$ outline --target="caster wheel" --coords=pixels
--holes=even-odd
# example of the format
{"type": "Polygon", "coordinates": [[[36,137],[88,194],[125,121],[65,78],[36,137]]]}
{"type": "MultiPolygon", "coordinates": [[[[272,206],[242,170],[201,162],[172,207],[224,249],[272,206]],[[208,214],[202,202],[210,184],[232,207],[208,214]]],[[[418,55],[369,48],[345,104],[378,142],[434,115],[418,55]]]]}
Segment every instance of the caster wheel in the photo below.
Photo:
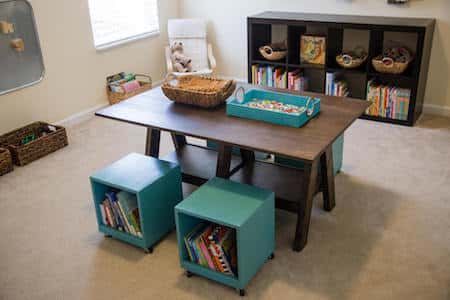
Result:
{"type": "Polygon", "coordinates": [[[104,235],[105,238],[112,238],[112,236],[110,235],[104,235]]]}
{"type": "Polygon", "coordinates": [[[145,253],[149,254],[153,253],[153,249],[151,246],[150,248],[144,249],[145,253]]]}
{"type": "Polygon", "coordinates": [[[239,295],[242,297],[244,297],[246,294],[245,290],[243,289],[239,289],[239,295]]]}
{"type": "Polygon", "coordinates": [[[185,276],[189,278],[193,276],[193,273],[189,272],[191,271],[186,271],[185,275],[187,275],[185,276]]]}
{"type": "Polygon", "coordinates": [[[275,257],[274,253],[273,253],[269,256],[269,260],[273,260],[275,257]]]}

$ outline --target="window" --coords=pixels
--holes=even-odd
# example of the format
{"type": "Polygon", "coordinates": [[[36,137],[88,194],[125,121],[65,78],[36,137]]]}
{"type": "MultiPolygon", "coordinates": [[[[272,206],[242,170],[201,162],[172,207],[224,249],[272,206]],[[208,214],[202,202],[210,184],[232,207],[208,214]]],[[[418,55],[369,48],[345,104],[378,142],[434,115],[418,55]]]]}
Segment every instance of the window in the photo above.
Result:
{"type": "Polygon", "coordinates": [[[159,33],[158,5],[156,0],[130,0],[126,1],[120,0],[89,0],[89,7],[95,47],[98,49],[108,48],[112,46],[159,33]]]}

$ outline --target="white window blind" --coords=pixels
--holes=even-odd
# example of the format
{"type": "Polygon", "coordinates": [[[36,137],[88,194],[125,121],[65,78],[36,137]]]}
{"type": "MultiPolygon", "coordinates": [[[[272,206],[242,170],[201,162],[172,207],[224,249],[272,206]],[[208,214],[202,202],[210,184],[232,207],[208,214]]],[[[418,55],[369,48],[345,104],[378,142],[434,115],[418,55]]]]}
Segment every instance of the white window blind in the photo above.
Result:
{"type": "Polygon", "coordinates": [[[89,0],[89,7],[95,47],[101,49],[149,35],[159,33],[158,5],[157,0],[89,0]]]}

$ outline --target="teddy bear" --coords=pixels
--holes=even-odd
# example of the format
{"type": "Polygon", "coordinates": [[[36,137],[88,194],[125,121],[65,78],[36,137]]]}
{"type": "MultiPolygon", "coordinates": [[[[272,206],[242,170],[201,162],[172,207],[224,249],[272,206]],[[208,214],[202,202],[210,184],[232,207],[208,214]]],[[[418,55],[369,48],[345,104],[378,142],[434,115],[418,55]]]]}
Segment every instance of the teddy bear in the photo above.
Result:
{"type": "Polygon", "coordinates": [[[174,41],[170,47],[171,51],[171,57],[173,66],[175,71],[178,72],[183,72],[183,73],[192,71],[192,63],[191,65],[192,60],[184,54],[183,47],[183,43],[179,41],[174,41]]]}

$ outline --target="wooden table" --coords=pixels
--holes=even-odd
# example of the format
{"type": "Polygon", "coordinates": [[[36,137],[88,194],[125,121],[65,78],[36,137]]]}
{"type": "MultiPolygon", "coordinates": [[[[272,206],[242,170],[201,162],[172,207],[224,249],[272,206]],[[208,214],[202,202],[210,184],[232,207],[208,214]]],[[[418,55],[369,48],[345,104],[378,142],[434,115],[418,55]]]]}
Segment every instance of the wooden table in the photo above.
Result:
{"type": "MultiPolygon", "coordinates": [[[[324,208],[328,212],[335,207],[335,194],[333,168],[332,143],[364,112],[368,105],[365,101],[307,93],[302,94],[321,98],[321,111],[319,115],[301,128],[294,128],[227,116],[225,112],[225,106],[210,110],[196,108],[191,106],[176,104],[168,100],[159,87],[120,103],[98,111],[95,115],[147,127],[146,154],[155,157],[159,157],[160,130],[171,132],[176,151],[170,154],[165,159],[179,162],[182,170],[183,181],[195,185],[201,185],[214,176],[225,178],[269,189],[275,192],[277,208],[286,209],[297,214],[297,223],[293,249],[300,252],[307,243],[313,197],[318,192],[323,192],[324,208]],[[283,156],[303,161],[305,166],[303,170],[278,165],[256,160],[253,151],[259,151],[283,156]],[[185,136],[190,136],[217,142],[219,146],[217,151],[198,146],[187,144],[185,136]],[[232,145],[241,148],[241,157],[232,155],[232,145]]],[[[247,89],[252,86],[242,84],[247,89]]]]}

